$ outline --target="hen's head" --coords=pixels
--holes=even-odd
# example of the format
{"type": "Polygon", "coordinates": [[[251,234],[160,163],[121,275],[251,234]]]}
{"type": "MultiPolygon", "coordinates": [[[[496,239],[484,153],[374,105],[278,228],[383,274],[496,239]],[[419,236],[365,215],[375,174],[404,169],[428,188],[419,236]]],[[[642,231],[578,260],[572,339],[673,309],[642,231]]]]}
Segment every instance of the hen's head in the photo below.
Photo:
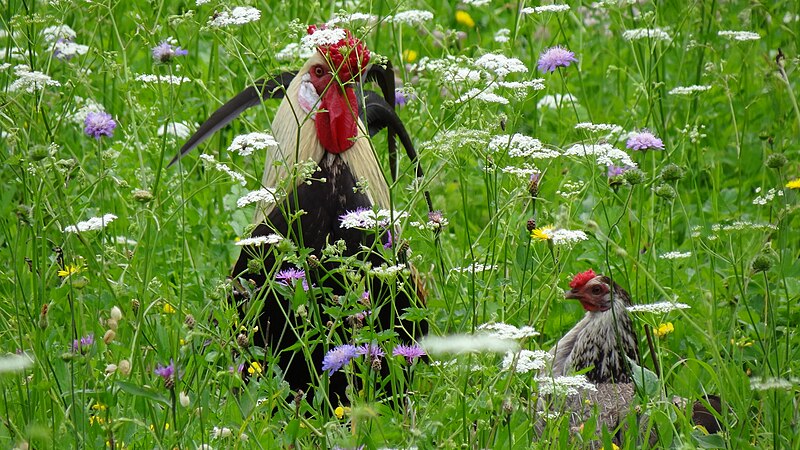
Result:
{"type": "Polygon", "coordinates": [[[565,298],[579,300],[584,309],[591,312],[606,311],[610,309],[613,301],[621,301],[626,307],[631,304],[629,296],[620,286],[615,283],[608,277],[596,274],[592,269],[586,271],[575,275],[569,285],[571,289],[565,292],[565,298]]]}

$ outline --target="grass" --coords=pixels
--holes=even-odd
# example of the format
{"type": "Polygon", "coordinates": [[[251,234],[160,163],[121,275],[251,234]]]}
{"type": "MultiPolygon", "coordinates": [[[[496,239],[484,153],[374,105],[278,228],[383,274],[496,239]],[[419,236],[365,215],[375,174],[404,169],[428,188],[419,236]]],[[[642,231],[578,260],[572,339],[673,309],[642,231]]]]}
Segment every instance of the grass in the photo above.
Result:
{"type": "MultiPolygon", "coordinates": [[[[661,373],[654,386],[636,397],[646,423],[659,428],[658,447],[747,448],[800,448],[798,393],[800,265],[798,191],[784,187],[798,176],[798,2],[688,2],[573,4],[568,12],[520,14],[521,4],[492,1],[483,6],[414,2],[250,2],[262,12],[259,20],[240,26],[208,27],[213,15],[230,7],[222,2],[37,2],[10,0],[0,9],[0,121],[2,157],[0,204],[0,344],[7,355],[25,352],[35,363],[22,371],[3,361],[0,442],[5,448],[202,448],[354,447],[381,448],[589,448],[595,431],[591,421],[575,432],[564,415],[550,420],[537,432],[537,375],[501,370],[502,355],[488,352],[433,357],[443,364],[408,363],[388,356],[389,378],[383,385],[364,361],[355,361],[345,370],[368,386],[347,408],[320,394],[296,406],[287,402],[288,389],[269,367],[253,366],[235,351],[238,334],[249,332],[227,300],[229,271],[240,250],[233,242],[248,235],[254,207],[236,208],[236,199],[260,186],[264,152],[244,157],[224,151],[236,134],[268,130],[278,101],[251,110],[200,148],[246,177],[245,187],[192,154],[178,167],[165,167],[184,140],[157,129],[169,122],[197,123],[256,78],[301,66],[300,58],[277,59],[278,50],[301,39],[307,23],[322,23],[340,11],[376,14],[381,24],[359,21],[349,25],[378,54],[393,60],[409,102],[398,111],[420,152],[426,178],[415,185],[408,160],[392,188],[393,202],[409,214],[401,234],[428,289],[427,317],[434,335],[473,333],[480,324],[495,322],[534,327],[540,335],[520,341],[523,349],[549,349],[584,314],[579,304],[561,299],[571,275],[589,268],[613,277],[639,305],[674,299],[692,307],[663,314],[635,314],[644,366],[661,373]],[[528,72],[507,75],[513,82],[543,77],[544,90],[497,88],[507,105],[473,98],[489,86],[486,78],[453,81],[454,67],[476,70],[475,60],[489,52],[519,59],[528,72]],[[609,180],[606,167],[593,156],[563,156],[572,145],[608,143],[625,150],[627,134],[647,129],[663,140],[664,150],[626,151],[643,172],[609,180]],[[668,401],[674,394],[695,400],[707,392],[723,398],[723,433],[707,436],[668,401]],[[98,103],[118,123],[112,137],[90,138],[74,116],[88,98],[98,103]],[[58,59],[42,30],[61,23],[71,26],[86,53],[58,59]],[[587,233],[588,239],[566,247],[530,237],[528,220],[587,233]],[[508,141],[515,132],[533,137],[561,156],[537,159],[509,156],[508,141]],[[535,69],[540,54],[556,44],[573,51],[578,62],[544,75],[535,69]],[[438,233],[410,223],[428,221],[422,189],[428,189],[449,223],[438,233]],[[151,49],[170,36],[189,53],[168,64],[154,64],[151,49]],[[15,86],[23,65],[60,83],[28,92],[15,86]],[[416,25],[392,23],[385,17],[410,9],[430,10],[434,17],[416,25]],[[64,228],[112,212],[117,218],[98,231],[68,233],[64,228]],[[528,177],[503,172],[503,167],[533,168],[541,172],[537,195],[531,196],[528,177]],[[660,27],[670,38],[624,39],[624,31],[660,27]],[[613,134],[575,129],[582,122],[617,124],[625,131],[613,134]],[[141,74],[186,76],[182,85],[137,81],[141,74]],[[740,41],[718,34],[725,29],[756,32],[761,39],[740,41]],[[168,383],[153,371],[174,361],[177,373],[168,383]],[[646,343],[645,328],[664,331],[670,322],[674,330],[646,343]],[[674,87],[708,85],[708,90],[681,96],[674,87]],[[73,342],[91,334],[95,341],[73,348],[73,342]],[[660,256],[672,251],[691,254],[674,260],[660,256]],[[494,39],[499,30],[507,29],[508,43],[494,39]],[[482,263],[488,270],[453,270],[482,263]],[[247,384],[235,368],[251,372],[247,384]]],[[[386,136],[381,134],[373,142],[387,176],[386,136]]],[[[363,331],[356,339],[377,339],[390,350],[396,339],[363,331]]],[[[303,338],[329,346],[324,335],[307,334],[303,338]]],[[[629,435],[623,448],[645,445],[629,435]]],[[[305,292],[285,292],[300,305],[305,292]]]]}

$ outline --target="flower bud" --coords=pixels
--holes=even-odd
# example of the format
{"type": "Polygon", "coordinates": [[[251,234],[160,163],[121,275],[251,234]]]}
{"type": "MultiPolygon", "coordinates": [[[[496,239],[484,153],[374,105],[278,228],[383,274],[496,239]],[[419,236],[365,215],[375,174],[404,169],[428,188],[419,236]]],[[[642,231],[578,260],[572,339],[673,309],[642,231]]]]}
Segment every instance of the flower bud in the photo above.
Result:
{"type": "Polygon", "coordinates": [[[119,372],[124,376],[128,376],[130,374],[131,370],[131,362],[125,359],[119,362],[118,367],[119,372]]]}
{"type": "Polygon", "coordinates": [[[182,391],[179,394],[179,401],[181,405],[185,408],[188,408],[190,404],[190,400],[189,395],[182,391]]]}
{"type": "Polygon", "coordinates": [[[105,333],[103,337],[103,341],[108,345],[109,344],[115,339],[116,335],[115,331],[112,329],[108,329],[105,333]]]}
{"type": "Polygon", "coordinates": [[[238,334],[236,339],[238,347],[245,349],[249,347],[250,343],[248,338],[246,334],[241,333],[239,334],[238,334]]]}
{"type": "Polygon", "coordinates": [[[118,327],[118,321],[112,318],[109,318],[106,322],[106,324],[110,330],[112,330],[116,331],[118,327]]]}
{"type": "Polygon", "coordinates": [[[134,200],[141,203],[147,203],[153,200],[153,195],[150,191],[142,189],[135,189],[132,193],[134,200]]]}
{"type": "Polygon", "coordinates": [[[756,256],[753,261],[751,266],[752,266],[753,271],[757,273],[761,272],[765,272],[771,269],[773,262],[772,258],[768,255],[763,253],[756,256]]]}
{"type": "Polygon", "coordinates": [[[779,169],[786,165],[788,161],[787,157],[781,153],[775,153],[767,156],[766,163],[767,167],[774,169],[779,169]]]}
{"type": "Polygon", "coordinates": [[[118,368],[119,367],[115,364],[108,364],[105,369],[105,373],[109,375],[110,375],[116,372],[118,368]]]}
{"type": "Polygon", "coordinates": [[[536,222],[534,218],[532,218],[528,220],[526,224],[526,228],[528,232],[532,232],[535,228],[536,230],[536,222]]]}
{"type": "Polygon", "coordinates": [[[665,184],[661,184],[656,187],[654,191],[656,195],[666,200],[671,200],[675,198],[677,194],[672,186],[665,184]]]}
{"type": "Polygon", "coordinates": [[[113,306],[110,312],[110,318],[116,321],[118,321],[122,319],[122,313],[121,309],[117,306],[113,306]]]}
{"type": "Polygon", "coordinates": [[[670,182],[680,180],[684,175],[684,171],[676,164],[671,163],[664,166],[661,171],[659,177],[665,182],[670,182]]]}
{"type": "Polygon", "coordinates": [[[196,326],[196,321],[192,314],[186,314],[184,322],[187,327],[187,328],[192,329],[196,326]]]}
{"type": "Polygon", "coordinates": [[[645,181],[646,175],[644,172],[637,168],[632,168],[623,173],[623,178],[626,182],[632,186],[643,183],[645,181]]]}

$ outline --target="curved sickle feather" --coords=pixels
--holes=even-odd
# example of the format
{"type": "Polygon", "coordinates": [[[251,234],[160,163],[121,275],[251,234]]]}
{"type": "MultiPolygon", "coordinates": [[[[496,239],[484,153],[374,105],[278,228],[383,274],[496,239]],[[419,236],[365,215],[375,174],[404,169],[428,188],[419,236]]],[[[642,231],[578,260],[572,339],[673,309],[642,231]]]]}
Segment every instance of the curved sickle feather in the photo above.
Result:
{"type": "MultiPolygon", "coordinates": [[[[395,108],[395,90],[396,88],[393,68],[390,61],[386,60],[386,68],[376,64],[371,65],[364,76],[364,81],[375,81],[379,86],[386,102],[393,112],[395,108]]],[[[389,159],[392,179],[396,181],[399,174],[399,166],[397,158],[397,151],[395,139],[395,131],[390,127],[388,131],[389,159]]]]}
{"type": "MultiPolygon", "coordinates": [[[[372,137],[384,128],[388,129],[389,135],[390,153],[392,148],[396,148],[396,143],[394,146],[394,135],[396,134],[405,149],[408,156],[411,161],[416,167],[416,177],[420,178],[424,176],[423,170],[419,163],[418,156],[416,151],[404,125],[392,106],[385,100],[376,93],[372,91],[364,91],[364,95],[367,123],[370,136],[372,137]]],[[[424,195],[430,212],[433,212],[433,207],[431,197],[429,191],[425,190],[424,195]]],[[[394,154],[396,162],[396,149],[394,154]]],[[[398,178],[395,174],[394,179],[398,178]]],[[[392,153],[389,154],[391,159],[392,153]]]]}
{"type": "Polygon", "coordinates": [[[268,99],[279,99],[284,97],[285,92],[297,72],[285,72],[270,80],[262,79],[255,81],[253,85],[248,87],[234,97],[213,113],[186,142],[180,150],[179,154],[172,159],[168,165],[169,167],[217,131],[232,121],[248,108],[255,106],[268,99]]]}

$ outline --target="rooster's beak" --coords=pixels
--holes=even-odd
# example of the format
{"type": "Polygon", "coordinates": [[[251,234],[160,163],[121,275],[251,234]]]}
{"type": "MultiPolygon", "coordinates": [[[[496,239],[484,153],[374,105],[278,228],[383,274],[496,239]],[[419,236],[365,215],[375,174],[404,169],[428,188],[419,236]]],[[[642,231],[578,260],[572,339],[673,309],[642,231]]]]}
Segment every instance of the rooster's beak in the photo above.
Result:
{"type": "Polygon", "coordinates": [[[577,290],[573,289],[572,289],[568,291],[565,291],[564,295],[565,299],[579,299],[582,297],[578,292],[577,290]]]}

